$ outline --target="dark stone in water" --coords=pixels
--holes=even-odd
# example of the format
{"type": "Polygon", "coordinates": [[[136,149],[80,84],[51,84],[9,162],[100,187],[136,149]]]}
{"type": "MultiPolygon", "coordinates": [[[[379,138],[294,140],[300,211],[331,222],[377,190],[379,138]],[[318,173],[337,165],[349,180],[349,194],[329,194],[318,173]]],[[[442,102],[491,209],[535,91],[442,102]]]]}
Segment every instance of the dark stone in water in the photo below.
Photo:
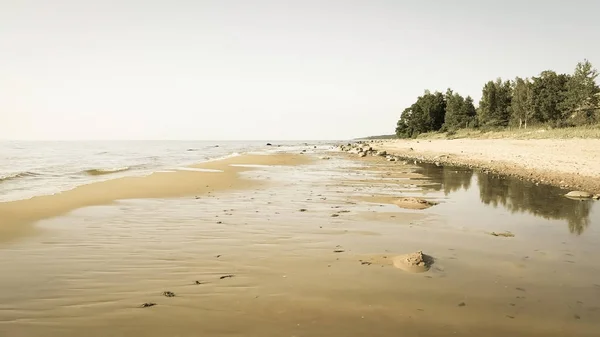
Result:
{"type": "Polygon", "coordinates": [[[272,146],[272,144],[271,143],[267,143],[266,146],[272,146]]]}
{"type": "Polygon", "coordinates": [[[196,280],[195,283],[196,285],[200,285],[204,283],[203,282],[196,280]]]}

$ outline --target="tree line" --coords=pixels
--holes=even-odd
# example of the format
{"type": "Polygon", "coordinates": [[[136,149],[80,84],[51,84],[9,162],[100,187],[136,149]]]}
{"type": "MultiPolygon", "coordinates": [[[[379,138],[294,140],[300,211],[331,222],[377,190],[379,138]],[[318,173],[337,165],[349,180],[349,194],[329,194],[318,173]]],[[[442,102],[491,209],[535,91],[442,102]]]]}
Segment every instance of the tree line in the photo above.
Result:
{"type": "Polygon", "coordinates": [[[587,59],[578,63],[573,74],[559,74],[551,70],[542,71],[538,76],[504,81],[500,78],[488,82],[483,86],[481,99],[477,108],[474,105],[473,100],[470,96],[464,97],[449,88],[445,93],[425,91],[423,95],[418,97],[415,103],[403,111],[396,127],[396,135],[401,138],[412,138],[421,133],[436,131],[455,131],[462,128],[510,127],[526,128],[531,125],[546,125],[554,127],[564,127],[595,124],[600,122],[600,88],[596,82],[598,72],[587,59]]]}

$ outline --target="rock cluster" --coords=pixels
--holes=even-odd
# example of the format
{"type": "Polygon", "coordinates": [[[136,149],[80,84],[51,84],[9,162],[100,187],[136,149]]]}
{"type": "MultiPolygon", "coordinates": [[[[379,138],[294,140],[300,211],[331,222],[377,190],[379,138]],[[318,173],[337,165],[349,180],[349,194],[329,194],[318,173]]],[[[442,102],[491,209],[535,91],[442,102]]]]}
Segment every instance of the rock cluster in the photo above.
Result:
{"type": "Polygon", "coordinates": [[[337,150],[353,154],[355,154],[359,157],[363,158],[368,156],[372,156],[385,157],[387,161],[393,162],[394,161],[399,161],[400,157],[388,154],[385,150],[378,150],[374,149],[370,143],[364,142],[358,142],[354,143],[350,143],[338,146],[337,150]]]}

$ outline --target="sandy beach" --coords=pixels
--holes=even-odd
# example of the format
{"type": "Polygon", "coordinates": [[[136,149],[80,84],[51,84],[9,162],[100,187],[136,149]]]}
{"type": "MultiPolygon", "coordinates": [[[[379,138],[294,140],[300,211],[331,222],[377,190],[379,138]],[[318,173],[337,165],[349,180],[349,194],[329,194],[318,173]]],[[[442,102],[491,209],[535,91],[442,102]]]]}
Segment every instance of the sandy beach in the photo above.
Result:
{"type": "Polygon", "coordinates": [[[0,242],[14,239],[22,235],[32,234],[33,230],[30,225],[35,221],[58,216],[83,207],[108,204],[118,200],[130,199],[178,197],[194,195],[198,196],[225,190],[247,188],[254,185],[255,181],[240,179],[239,174],[252,168],[243,165],[292,165],[310,162],[307,157],[281,154],[272,156],[262,155],[248,155],[194,165],[189,171],[159,172],[143,177],[125,177],[81,186],[74,189],[53,195],[35,197],[30,199],[0,203],[0,242]]]}
{"type": "Polygon", "coordinates": [[[516,176],[521,178],[568,188],[579,189],[593,193],[600,193],[600,139],[531,139],[527,140],[505,139],[463,139],[445,140],[435,139],[425,140],[402,140],[376,141],[374,147],[408,159],[413,159],[452,165],[464,165],[488,170],[497,173],[516,176]]]}
{"type": "Polygon", "coordinates": [[[0,204],[0,212],[12,215],[2,219],[4,228],[26,228],[37,235],[18,235],[0,245],[0,335],[9,337],[34,336],[198,336],[396,336],[400,330],[407,336],[596,336],[600,314],[598,297],[600,269],[591,257],[599,253],[597,238],[600,211],[597,202],[565,199],[561,189],[501,178],[465,169],[389,162],[381,157],[363,158],[333,151],[321,152],[307,148],[305,154],[247,155],[193,166],[218,172],[193,171],[158,173],[143,178],[122,178],[84,186],[58,195],[0,204]],[[516,188],[530,189],[541,203],[527,203],[516,188]],[[427,255],[423,262],[413,256],[420,251],[427,255]],[[512,237],[495,236],[491,233],[513,233],[512,237]]]}

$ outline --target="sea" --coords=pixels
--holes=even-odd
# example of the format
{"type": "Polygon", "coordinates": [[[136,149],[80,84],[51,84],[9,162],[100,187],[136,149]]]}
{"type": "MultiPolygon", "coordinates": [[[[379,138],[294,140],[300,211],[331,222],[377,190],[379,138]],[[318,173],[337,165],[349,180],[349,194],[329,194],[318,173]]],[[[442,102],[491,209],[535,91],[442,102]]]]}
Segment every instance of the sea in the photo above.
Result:
{"type": "Polygon", "coordinates": [[[50,195],[74,188],[81,185],[127,176],[143,176],[155,172],[180,170],[189,165],[245,154],[259,154],[282,151],[299,151],[309,148],[327,149],[333,141],[281,141],[277,142],[257,141],[1,141],[0,146],[0,202],[26,199],[40,195],[50,195]]]}

